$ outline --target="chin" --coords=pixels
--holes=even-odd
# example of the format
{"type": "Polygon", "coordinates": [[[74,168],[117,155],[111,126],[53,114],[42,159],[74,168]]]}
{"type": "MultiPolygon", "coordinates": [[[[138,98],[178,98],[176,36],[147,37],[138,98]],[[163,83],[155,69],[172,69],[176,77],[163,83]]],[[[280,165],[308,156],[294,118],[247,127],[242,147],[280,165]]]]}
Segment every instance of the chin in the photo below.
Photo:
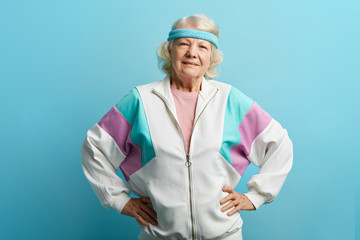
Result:
{"type": "Polygon", "coordinates": [[[187,77],[192,77],[194,78],[199,77],[204,75],[204,74],[189,70],[186,71],[185,72],[184,70],[183,75],[187,77]]]}

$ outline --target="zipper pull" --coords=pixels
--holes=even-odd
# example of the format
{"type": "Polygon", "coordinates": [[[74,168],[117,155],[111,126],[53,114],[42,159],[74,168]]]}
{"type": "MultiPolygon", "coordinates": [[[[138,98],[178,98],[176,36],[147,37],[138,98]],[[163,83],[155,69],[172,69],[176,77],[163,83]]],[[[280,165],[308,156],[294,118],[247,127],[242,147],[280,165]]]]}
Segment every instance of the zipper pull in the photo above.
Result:
{"type": "Polygon", "coordinates": [[[185,166],[190,167],[192,164],[190,160],[190,156],[188,153],[186,156],[186,161],[185,166]]]}

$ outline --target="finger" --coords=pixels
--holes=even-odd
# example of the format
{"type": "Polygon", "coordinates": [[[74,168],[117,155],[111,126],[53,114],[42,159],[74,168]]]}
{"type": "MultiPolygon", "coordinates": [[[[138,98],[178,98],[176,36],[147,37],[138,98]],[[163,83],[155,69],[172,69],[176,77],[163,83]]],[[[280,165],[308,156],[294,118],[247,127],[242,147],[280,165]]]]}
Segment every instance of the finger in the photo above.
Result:
{"type": "Polygon", "coordinates": [[[231,216],[238,212],[238,210],[234,209],[232,210],[225,215],[228,215],[230,217],[231,216]]]}
{"type": "Polygon", "coordinates": [[[143,203],[152,205],[151,199],[148,197],[142,197],[141,199],[143,203]]]}
{"type": "Polygon", "coordinates": [[[146,212],[146,213],[154,219],[156,220],[157,216],[157,213],[150,207],[146,205],[142,205],[141,208],[142,210],[146,212]]]}
{"type": "Polygon", "coordinates": [[[231,200],[235,199],[234,195],[230,193],[229,194],[220,200],[220,204],[222,205],[231,200]]]}
{"type": "Polygon", "coordinates": [[[237,212],[239,211],[239,206],[236,207],[232,210],[227,213],[228,216],[232,216],[233,215],[237,212]]]}
{"type": "Polygon", "coordinates": [[[221,209],[222,212],[224,212],[234,207],[235,205],[236,207],[236,203],[233,201],[231,201],[231,202],[227,204],[227,205],[222,208],[221,209]]]}
{"type": "Polygon", "coordinates": [[[143,211],[139,212],[139,213],[144,220],[145,218],[145,220],[153,225],[157,225],[158,224],[156,220],[151,217],[146,211],[143,211]]]}
{"type": "Polygon", "coordinates": [[[233,192],[233,188],[229,186],[225,186],[222,188],[223,192],[233,193],[231,192],[233,192]]]}
{"type": "Polygon", "coordinates": [[[136,213],[135,212],[134,216],[136,219],[137,220],[143,225],[146,226],[148,226],[148,222],[144,220],[140,214],[136,213]]]}

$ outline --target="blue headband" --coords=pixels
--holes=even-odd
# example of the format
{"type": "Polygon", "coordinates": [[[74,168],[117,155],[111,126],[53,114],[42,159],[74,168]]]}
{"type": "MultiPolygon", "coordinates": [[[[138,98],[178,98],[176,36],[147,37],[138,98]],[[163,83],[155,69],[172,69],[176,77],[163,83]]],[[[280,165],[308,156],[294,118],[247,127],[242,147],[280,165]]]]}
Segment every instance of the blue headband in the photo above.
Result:
{"type": "Polygon", "coordinates": [[[206,40],[214,44],[217,49],[218,47],[218,40],[217,36],[211,33],[205,31],[201,31],[192,29],[174,29],[176,30],[172,30],[169,32],[169,36],[167,40],[168,41],[179,38],[189,37],[192,38],[196,38],[206,40]]]}

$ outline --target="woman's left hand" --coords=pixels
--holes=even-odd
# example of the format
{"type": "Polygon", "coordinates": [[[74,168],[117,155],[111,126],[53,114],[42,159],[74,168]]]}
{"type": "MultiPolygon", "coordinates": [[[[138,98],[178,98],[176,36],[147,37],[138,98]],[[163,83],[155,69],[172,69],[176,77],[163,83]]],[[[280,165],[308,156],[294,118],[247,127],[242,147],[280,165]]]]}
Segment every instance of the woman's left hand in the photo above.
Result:
{"type": "Polygon", "coordinates": [[[228,202],[225,206],[221,208],[221,211],[224,212],[228,210],[228,209],[235,208],[233,209],[226,214],[229,216],[231,216],[240,210],[255,210],[255,208],[251,201],[248,199],[246,195],[237,192],[233,190],[233,188],[229,186],[224,186],[222,190],[229,193],[228,195],[220,200],[220,204],[222,205],[228,202]]]}

